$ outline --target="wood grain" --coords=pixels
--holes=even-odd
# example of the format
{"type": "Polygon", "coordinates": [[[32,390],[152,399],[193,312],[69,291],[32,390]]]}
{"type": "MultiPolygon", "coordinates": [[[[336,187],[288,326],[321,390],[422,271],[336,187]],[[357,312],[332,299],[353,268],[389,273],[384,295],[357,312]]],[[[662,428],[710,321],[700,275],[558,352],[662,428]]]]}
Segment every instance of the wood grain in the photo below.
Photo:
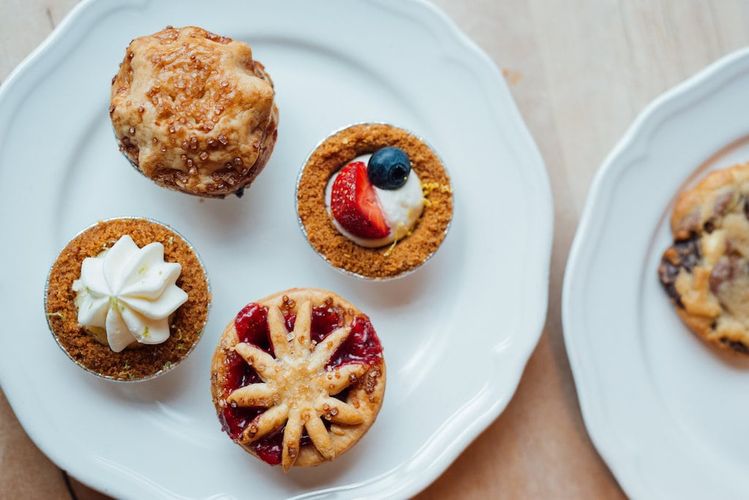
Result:
{"type": "MultiPolygon", "coordinates": [[[[623,494],[591,445],[582,422],[562,338],[560,303],[564,264],[593,173],[640,110],[657,95],[727,53],[749,43],[749,1],[732,0],[437,0],[437,4],[502,68],[519,107],[544,156],[554,192],[556,216],[548,317],[543,337],[529,363],[517,393],[503,415],[466,450],[450,469],[422,494],[420,498],[619,498],[623,494]]],[[[68,498],[70,494],[62,475],[27,438],[4,399],[0,399],[0,496],[11,498],[68,498]]],[[[0,5],[0,81],[49,33],[76,1],[72,0],[1,0],[0,5]]],[[[82,500],[103,497],[72,480],[72,493],[82,500]]]]}

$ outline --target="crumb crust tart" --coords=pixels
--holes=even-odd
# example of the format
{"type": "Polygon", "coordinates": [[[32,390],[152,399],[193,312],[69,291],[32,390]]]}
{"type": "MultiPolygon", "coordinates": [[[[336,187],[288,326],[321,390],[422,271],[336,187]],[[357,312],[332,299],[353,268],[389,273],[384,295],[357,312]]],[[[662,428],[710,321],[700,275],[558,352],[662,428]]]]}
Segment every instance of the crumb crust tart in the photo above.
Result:
{"type": "Polygon", "coordinates": [[[284,468],[314,466],[337,457],[358,442],[374,422],[383,401],[386,376],[382,347],[368,317],[346,300],[330,291],[306,288],[283,291],[246,305],[226,328],[214,354],[211,372],[212,399],[223,429],[233,440],[251,454],[272,465],[280,464],[284,468]]]}
{"type": "Polygon", "coordinates": [[[325,139],[312,153],[301,170],[297,184],[296,199],[298,216],[303,232],[313,249],[334,267],[365,278],[382,279],[397,277],[417,268],[432,256],[443,242],[453,216],[453,196],[449,177],[441,160],[426,143],[408,131],[386,124],[366,123],[351,126],[337,132],[325,139]],[[343,235],[336,229],[326,208],[325,188],[331,176],[345,165],[359,156],[371,153],[388,146],[398,147],[407,153],[413,168],[421,181],[425,199],[425,208],[420,218],[409,235],[389,246],[378,248],[369,248],[358,245],[343,235]]]}
{"type": "Polygon", "coordinates": [[[211,296],[206,274],[198,255],[183,237],[165,225],[143,218],[117,218],[99,222],[83,231],[71,240],[60,253],[53,264],[48,276],[45,298],[45,311],[49,326],[56,341],[61,348],[77,365],[94,374],[109,379],[121,381],[143,380],[164,373],[174,367],[190,353],[200,338],[207,319],[211,296]],[[163,343],[155,345],[139,345],[117,353],[111,351],[109,346],[97,340],[78,323],[77,317],[76,294],[73,290],[73,282],[79,277],[84,259],[98,255],[116,243],[120,237],[128,234],[139,247],[158,241],[164,246],[164,256],[167,261],[179,263],[182,269],[177,285],[188,294],[188,300],[170,317],[170,337],[163,343]]]}

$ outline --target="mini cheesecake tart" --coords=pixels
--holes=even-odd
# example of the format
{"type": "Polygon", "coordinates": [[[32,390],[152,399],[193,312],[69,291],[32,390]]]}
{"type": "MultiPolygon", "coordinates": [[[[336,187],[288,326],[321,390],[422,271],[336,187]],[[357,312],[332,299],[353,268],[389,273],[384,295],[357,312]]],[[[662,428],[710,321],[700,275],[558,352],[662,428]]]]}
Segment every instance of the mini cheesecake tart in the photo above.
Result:
{"type": "Polygon", "coordinates": [[[214,354],[211,372],[212,398],[223,429],[230,438],[251,454],[271,465],[281,465],[285,471],[293,467],[314,466],[337,457],[356,444],[372,425],[382,405],[386,376],[382,346],[369,318],[349,302],[330,291],[306,288],[283,291],[249,304],[243,308],[225,329],[214,354]]]}
{"type": "Polygon", "coordinates": [[[141,381],[166,373],[188,356],[200,338],[206,322],[211,299],[207,275],[197,253],[183,237],[167,226],[145,218],[117,218],[99,222],[81,232],[66,245],[53,264],[49,273],[45,293],[45,310],[48,324],[55,340],[72,361],[85,370],[106,379],[121,381],[141,381]]]}
{"type": "Polygon", "coordinates": [[[408,131],[387,124],[365,123],[348,127],[329,136],[312,153],[301,170],[297,184],[296,198],[298,218],[303,232],[313,249],[335,268],[363,278],[386,279],[402,276],[414,270],[430,258],[442,244],[452,219],[453,199],[450,179],[441,160],[425,142],[408,131]]]}

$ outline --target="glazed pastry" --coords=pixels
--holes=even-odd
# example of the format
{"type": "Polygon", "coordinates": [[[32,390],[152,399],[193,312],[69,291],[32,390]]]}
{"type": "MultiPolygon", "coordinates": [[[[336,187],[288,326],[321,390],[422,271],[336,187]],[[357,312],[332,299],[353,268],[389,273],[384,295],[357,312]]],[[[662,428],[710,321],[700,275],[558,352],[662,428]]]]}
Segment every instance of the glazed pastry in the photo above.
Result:
{"type": "Polygon", "coordinates": [[[726,169],[712,172],[696,186],[681,193],[677,199],[671,220],[671,227],[674,238],[673,245],[664,252],[658,272],[661,283],[675,305],[677,313],[687,326],[708,343],[743,354],[749,354],[749,164],[742,164],[726,169]]]}
{"type": "Polygon", "coordinates": [[[137,38],[130,43],[118,72],[112,81],[110,115],[120,150],[139,171],[162,186],[205,197],[221,197],[233,193],[240,195],[261,171],[269,159],[277,138],[278,110],[275,104],[273,83],[262,65],[254,59],[250,48],[247,44],[214,34],[197,27],[167,28],[152,35],[137,38]]]}
{"type": "Polygon", "coordinates": [[[281,464],[284,470],[297,466],[312,466],[334,459],[359,441],[374,422],[383,401],[386,376],[381,344],[369,318],[347,301],[332,292],[316,289],[291,289],[248,304],[225,329],[213,358],[211,374],[212,398],[224,431],[247,451],[271,465],[281,464]]]}
{"type": "Polygon", "coordinates": [[[441,161],[426,143],[407,131],[386,124],[362,124],[349,127],[332,135],[316,148],[303,167],[297,186],[297,211],[304,234],[314,249],[334,267],[365,278],[384,279],[400,276],[420,266],[434,254],[443,241],[452,218],[452,192],[449,178],[441,161]]]}
{"type": "Polygon", "coordinates": [[[102,377],[115,380],[141,380],[165,373],[188,355],[200,337],[206,321],[210,300],[206,274],[194,250],[182,237],[168,227],[150,220],[135,218],[120,218],[101,222],[85,230],[68,243],[56,260],[49,274],[45,302],[48,323],[57,342],[73,361],[81,367],[102,377]]]}

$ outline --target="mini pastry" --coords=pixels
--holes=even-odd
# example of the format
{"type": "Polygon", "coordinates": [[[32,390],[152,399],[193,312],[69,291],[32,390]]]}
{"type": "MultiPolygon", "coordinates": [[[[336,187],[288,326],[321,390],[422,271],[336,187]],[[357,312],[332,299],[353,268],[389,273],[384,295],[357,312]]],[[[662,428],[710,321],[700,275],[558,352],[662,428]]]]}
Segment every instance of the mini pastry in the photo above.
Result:
{"type": "Polygon", "coordinates": [[[49,274],[45,298],[45,308],[49,325],[56,341],[74,362],[88,371],[105,378],[124,381],[148,379],[170,370],[190,353],[200,337],[207,318],[210,296],[206,274],[197,254],[181,236],[164,225],[143,218],[119,218],[100,222],[85,230],[68,243],[54,263],[49,274]]]}
{"type": "Polygon", "coordinates": [[[245,450],[271,465],[281,464],[283,468],[314,466],[337,457],[358,442],[374,422],[383,401],[386,376],[381,344],[368,317],[347,301],[332,292],[316,289],[291,289],[248,304],[225,329],[213,358],[211,377],[212,398],[224,431],[245,450]]]}
{"type": "Polygon", "coordinates": [[[426,143],[407,131],[385,124],[358,124],[337,132],[321,143],[309,157],[300,174],[297,186],[297,210],[302,230],[313,248],[334,267],[364,278],[385,279],[400,276],[420,266],[434,254],[444,239],[452,218],[452,193],[449,178],[441,161],[426,143]]]}
{"type": "Polygon", "coordinates": [[[221,197],[235,192],[239,196],[261,171],[269,159],[277,138],[278,110],[275,103],[273,83],[261,63],[253,59],[251,48],[247,44],[214,34],[197,27],[167,28],[152,35],[137,38],[130,43],[118,72],[112,80],[110,115],[120,149],[137,170],[162,186],[204,197],[221,197]]]}
{"type": "Polygon", "coordinates": [[[690,329],[710,344],[742,354],[749,354],[749,164],[741,164],[733,167],[713,172],[694,187],[683,191],[677,198],[671,220],[671,227],[674,238],[673,245],[664,252],[658,272],[661,283],[673,302],[679,316],[690,329]]]}

